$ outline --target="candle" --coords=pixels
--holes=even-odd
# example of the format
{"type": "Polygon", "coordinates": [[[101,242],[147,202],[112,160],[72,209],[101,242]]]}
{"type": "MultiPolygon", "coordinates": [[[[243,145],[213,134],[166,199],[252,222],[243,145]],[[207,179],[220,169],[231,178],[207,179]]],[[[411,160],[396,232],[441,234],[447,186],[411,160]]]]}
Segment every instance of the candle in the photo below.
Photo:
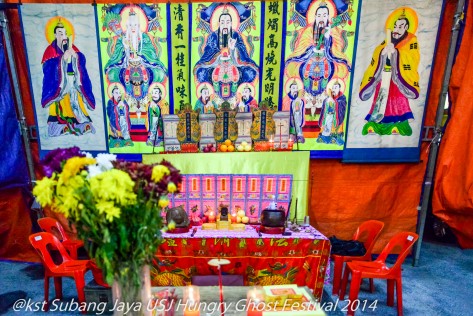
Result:
{"type": "Polygon", "coordinates": [[[233,223],[237,223],[237,214],[236,213],[232,213],[231,218],[231,222],[233,223]]]}
{"type": "Polygon", "coordinates": [[[200,316],[200,311],[196,309],[191,309],[185,308],[183,314],[185,316],[200,316]]]}
{"type": "Polygon", "coordinates": [[[263,287],[259,286],[255,286],[251,288],[250,288],[247,293],[247,301],[248,307],[247,312],[247,316],[261,316],[263,315],[264,305],[264,301],[265,295],[263,287]]]}
{"type": "Polygon", "coordinates": [[[199,288],[196,286],[188,286],[184,288],[183,293],[183,297],[185,304],[184,312],[184,316],[200,316],[199,304],[200,300],[199,288]]]}
{"type": "Polygon", "coordinates": [[[214,212],[210,212],[209,216],[208,220],[209,218],[209,223],[214,223],[216,219],[215,213],[214,212]]]}
{"type": "Polygon", "coordinates": [[[291,136],[288,141],[288,149],[291,150],[293,149],[293,140],[291,136]]]}

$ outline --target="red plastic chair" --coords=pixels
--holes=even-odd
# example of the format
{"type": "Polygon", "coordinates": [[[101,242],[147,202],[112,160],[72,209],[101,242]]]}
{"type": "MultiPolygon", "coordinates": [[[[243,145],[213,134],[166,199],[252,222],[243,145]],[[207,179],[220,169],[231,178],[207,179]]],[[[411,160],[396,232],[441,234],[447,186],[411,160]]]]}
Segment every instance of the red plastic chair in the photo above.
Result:
{"type": "MultiPolygon", "coordinates": [[[[361,256],[347,256],[335,255],[335,254],[331,256],[334,263],[334,271],[333,284],[332,295],[337,295],[339,294],[341,282],[344,263],[355,260],[360,261],[371,261],[372,250],[377,239],[384,226],[383,222],[375,220],[369,220],[362,223],[357,229],[352,238],[352,240],[362,241],[366,250],[365,255],[361,256]]],[[[373,293],[373,281],[374,280],[370,279],[370,289],[373,293]]]]}
{"type": "Polygon", "coordinates": [[[50,233],[56,236],[61,241],[63,246],[65,247],[72,259],[78,259],[78,249],[84,246],[83,240],[77,240],[69,239],[63,227],[56,219],[47,217],[42,218],[38,219],[38,223],[42,230],[50,233]]]}
{"type": "Polygon", "coordinates": [[[397,315],[403,316],[402,299],[402,278],[401,267],[411,248],[418,238],[417,234],[409,232],[401,232],[392,237],[379,256],[375,261],[370,262],[356,261],[348,262],[345,270],[341,288],[340,299],[344,300],[349,275],[351,272],[352,276],[350,285],[349,302],[353,302],[348,307],[347,315],[354,315],[354,312],[358,306],[354,306],[357,301],[362,278],[372,278],[387,279],[387,306],[394,306],[394,286],[396,286],[397,302],[397,315]],[[389,268],[385,262],[387,257],[395,248],[400,248],[399,254],[395,263],[389,268]]]}
{"type": "Polygon", "coordinates": [[[85,282],[84,275],[89,269],[89,260],[72,260],[66,250],[58,239],[53,234],[46,232],[40,232],[29,236],[30,242],[40,256],[45,270],[44,283],[44,291],[45,310],[48,310],[49,294],[49,278],[53,276],[54,280],[55,290],[57,299],[62,299],[62,277],[72,277],[74,278],[78,294],[78,299],[80,303],[85,302],[85,297],[84,290],[85,282]],[[54,263],[53,259],[48,249],[50,247],[49,249],[57,249],[62,257],[62,262],[59,264],[54,263]]]}

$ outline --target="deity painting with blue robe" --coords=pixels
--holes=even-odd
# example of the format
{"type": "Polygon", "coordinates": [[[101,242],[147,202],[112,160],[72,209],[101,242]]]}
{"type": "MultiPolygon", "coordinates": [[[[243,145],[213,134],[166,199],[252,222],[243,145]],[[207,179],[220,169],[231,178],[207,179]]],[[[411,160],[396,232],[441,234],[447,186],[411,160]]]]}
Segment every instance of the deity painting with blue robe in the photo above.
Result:
{"type": "Polygon", "coordinates": [[[122,93],[117,85],[110,90],[112,91],[110,100],[107,102],[107,106],[106,110],[109,121],[109,147],[116,147],[133,146],[130,134],[131,128],[131,124],[129,116],[129,106],[124,98],[123,99],[122,93]]]}
{"type": "Polygon", "coordinates": [[[49,108],[48,125],[48,136],[52,137],[70,134],[79,136],[88,133],[95,133],[95,130],[87,110],[95,110],[95,98],[92,91],[92,85],[86,67],[86,59],[84,55],[72,42],[72,34],[66,34],[73,32],[72,25],[64,18],[58,17],[50,36],[55,38],[46,49],[42,59],[43,79],[41,103],[43,108],[49,108]]]}
{"type": "Polygon", "coordinates": [[[215,3],[199,13],[199,27],[205,30],[209,33],[203,49],[203,53],[195,65],[194,71],[195,79],[197,84],[208,83],[212,85],[216,95],[221,99],[225,101],[236,96],[238,88],[242,83],[253,83],[259,78],[259,70],[257,65],[251,57],[252,53],[249,49],[245,41],[241,32],[249,23],[253,23],[251,16],[251,9],[238,3],[221,4],[215,3]],[[238,29],[234,26],[241,25],[238,29]]]}

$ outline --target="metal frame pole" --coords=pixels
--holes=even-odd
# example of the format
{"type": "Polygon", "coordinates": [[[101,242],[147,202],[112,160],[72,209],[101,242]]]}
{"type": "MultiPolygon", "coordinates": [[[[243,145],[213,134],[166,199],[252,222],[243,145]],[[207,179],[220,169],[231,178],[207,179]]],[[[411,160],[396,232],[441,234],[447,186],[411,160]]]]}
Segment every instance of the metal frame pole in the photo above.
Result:
{"type": "MultiPolygon", "coordinates": [[[[13,54],[11,37],[10,32],[8,28],[8,21],[5,14],[4,10],[0,10],[0,28],[4,35],[5,41],[5,45],[8,58],[8,61],[12,79],[12,84],[16,100],[16,105],[18,113],[20,126],[20,130],[22,135],[25,152],[26,156],[30,179],[30,187],[36,180],[34,169],[34,163],[30,146],[29,136],[28,131],[28,127],[26,122],[26,118],[24,112],[22,96],[20,90],[17,69],[15,64],[15,60],[13,54]]],[[[5,1],[0,1],[1,4],[5,1]]]]}
{"type": "Polygon", "coordinates": [[[458,0],[454,21],[445,70],[441,92],[437,109],[434,136],[431,145],[428,161],[427,170],[423,186],[423,195],[417,228],[417,232],[419,238],[415,246],[413,266],[418,266],[427,213],[430,203],[430,199],[432,191],[438,151],[443,133],[442,132],[442,123],[445,103],[447,98],[450,80],[455,54],[457,44],[461,27],[461,23],[463,19],[463,13],[465,0],[458,0]]]}

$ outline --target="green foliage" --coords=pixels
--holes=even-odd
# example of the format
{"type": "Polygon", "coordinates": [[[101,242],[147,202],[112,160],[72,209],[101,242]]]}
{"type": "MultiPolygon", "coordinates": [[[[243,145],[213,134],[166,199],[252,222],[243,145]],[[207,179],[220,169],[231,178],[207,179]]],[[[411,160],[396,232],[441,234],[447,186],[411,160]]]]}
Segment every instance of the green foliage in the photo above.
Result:
{"type": "Polygon", "coordinates": [[[140,284],[141,267],[145,265],[150,264],[162,240],[161,238],[162,220],[158,206],[158,200],[146,198],[142,190],[138,190],[137,203],[129,206],[122,207],[120,217],[110,221],[104,220],[96,206],[90,190],[87,185],[77,192],[79,196],[83,197],[83,206],[80,212],[80,218],[74,222],[80,238],[85,241],[85,246],[90,256],[96,259],[97,263],[102,269],[107,283],[111,284],[115,278],[122,284],[135,284],[138,288],[140,284]]]}

